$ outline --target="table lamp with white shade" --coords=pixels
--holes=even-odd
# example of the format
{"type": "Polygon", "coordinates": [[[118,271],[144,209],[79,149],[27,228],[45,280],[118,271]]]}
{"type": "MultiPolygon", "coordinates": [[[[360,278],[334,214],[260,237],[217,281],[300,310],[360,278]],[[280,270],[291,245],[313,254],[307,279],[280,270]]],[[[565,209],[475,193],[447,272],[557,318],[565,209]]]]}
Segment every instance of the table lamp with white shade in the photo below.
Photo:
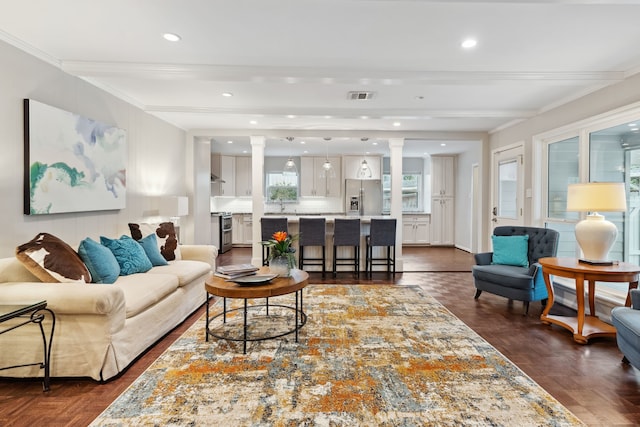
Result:
{"type": "Polygon", "coordinates": [[[622,212],[626,211],[626,197],[625,184],[617,182],[591,182],[587,183],[569,184],[567,198],[567,211],[590,212],[585,219],[576,224],[575,235],[584,257],[579,260],[586,263],[609,264],[614,262],[608,260],[608,253],[616,240],[618,232],[616,226],[597,212],[612,211],[622,212]]]}
{"type": "Polygon", "coordinates": [[[161,215],[170,217],[171,221],[177,226],[179,226],[179,221],[180,217],[188,215],[189,211],[188,207],[189,203],[189,200],[187,196],[167,196],[161,198],[160,203],[160,213],[161,215]]]}

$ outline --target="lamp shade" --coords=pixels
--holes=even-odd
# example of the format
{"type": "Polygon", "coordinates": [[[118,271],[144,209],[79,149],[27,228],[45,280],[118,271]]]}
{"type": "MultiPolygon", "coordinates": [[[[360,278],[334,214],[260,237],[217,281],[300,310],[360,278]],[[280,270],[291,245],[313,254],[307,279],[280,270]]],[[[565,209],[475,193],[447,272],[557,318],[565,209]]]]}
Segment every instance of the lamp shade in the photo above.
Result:
{"type": "Polygon", "coordinates": [[[179,217],[188,215],[189,211],[188,206],[189,202],[188,197],[184,196],[169,196],[161,198],[160,204],[160,214],[164,216],[175,217],[179,217]]]}
{"type": "Polygon", "coordinates": [[[585,219],[576,224],[575,231],[575,236],[584,256],[580,261],[587,262],[597,262],[601,263],[608,262],[608,253],[615,242],[618,234],[617,227],[597,212],[602,211],[626,211],[626,193],[624,183],[604,182],[587,183],[574,184],[568,185],[567,202],[567,211],[591,212],[585,219]]]}
{"type": "Polygon", "coordinates": [[[571,184],[568,186],[567,201],[567,211],[590,212],[617,211],[626,211],[626,197],[625,184],[617,182],[592,182],[588,183],[571,184]]]}

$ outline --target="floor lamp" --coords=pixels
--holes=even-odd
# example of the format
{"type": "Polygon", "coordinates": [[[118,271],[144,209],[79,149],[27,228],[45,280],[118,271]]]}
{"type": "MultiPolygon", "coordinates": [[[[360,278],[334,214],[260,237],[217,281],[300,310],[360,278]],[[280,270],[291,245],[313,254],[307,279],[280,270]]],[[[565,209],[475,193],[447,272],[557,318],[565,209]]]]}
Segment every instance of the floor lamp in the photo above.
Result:
{"type": "Polygon", "coordinates": [[[616,226],[597,212],[612,211],[622,212],[626,211],[626,192],[624,183],[606,182],[593,182],[588,183],[571,184],[568,186],[567,201],[567,211],[590,212],[585,219],[576,224],[575,235],[584,257],[578,261],[585,263],[603,265],[611,265],[615,262],[608,260],[608,253],[616,240],[618,232],[616,226]]]}

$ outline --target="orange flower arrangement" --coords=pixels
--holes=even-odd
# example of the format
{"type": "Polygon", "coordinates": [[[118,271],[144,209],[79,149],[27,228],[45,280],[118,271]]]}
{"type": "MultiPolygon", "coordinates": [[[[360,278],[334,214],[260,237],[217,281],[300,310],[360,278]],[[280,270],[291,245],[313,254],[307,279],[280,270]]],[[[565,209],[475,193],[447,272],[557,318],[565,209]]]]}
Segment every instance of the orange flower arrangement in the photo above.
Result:
{"type": "Polygon", "coordinates": [[[271,248],[268,259],[271,260],[274,258],[283,256],[288,258],[291,267],[295,267],[295,260],[293,254],[296,250],[291,246],[293,241],[297,240],[298,236],[290,235],[284,231],[277,231],[272,235],[272,239],[260,242],[262,245],[271,248]]]}

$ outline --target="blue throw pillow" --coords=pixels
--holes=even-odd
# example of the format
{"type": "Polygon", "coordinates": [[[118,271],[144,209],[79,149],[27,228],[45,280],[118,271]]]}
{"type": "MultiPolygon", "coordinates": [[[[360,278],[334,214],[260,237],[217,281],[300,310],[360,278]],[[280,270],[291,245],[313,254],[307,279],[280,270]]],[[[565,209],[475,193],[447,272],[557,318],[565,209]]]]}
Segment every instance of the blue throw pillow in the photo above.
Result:
{"type": "Polygon", "coordinates": [[[497,264],[529,267],[528,256],[528,243],[529,237],[528,235],[506,236],[498,236],[492,235],[493,253],[492,264],[497,264]]]}
{"type": "Polygon", "coordinates": [[[124,235],[119,239],[110,239],[103,236],[100,236],[101,244],[109,248],[115,257],[120,267],[120,275],[128,275],[136,273],[143,273],[151,269],[152,265],[143,248],[135,240],[128,236],[124,235]]]}
{"type": "Polygon", "coordinates": [[[158,247],[157,243],[156,234],[150,234],[145,237],[137,241],[142,247],[153,266],[159,266],[168,265],[167,261],[162,255],[158,247]]]}
{"type": "Polygon", "coordinates": [[[92,282],[103,284],[111,284],[116,281],[120,273],[120,267],[113,253],[106,247],[95,241],[90,238],[86,238],[80,242],[78,249],[78,254],[91,274],[92,282]]]}

